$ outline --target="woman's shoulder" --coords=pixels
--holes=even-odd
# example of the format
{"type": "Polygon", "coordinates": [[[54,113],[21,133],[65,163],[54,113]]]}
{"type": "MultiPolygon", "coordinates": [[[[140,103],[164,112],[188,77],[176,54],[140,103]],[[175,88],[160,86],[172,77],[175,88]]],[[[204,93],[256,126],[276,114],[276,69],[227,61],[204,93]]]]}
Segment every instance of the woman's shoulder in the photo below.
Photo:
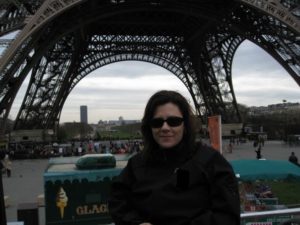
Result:
{"type": "Polygon", "coordinates": [[[207,168],[214,168],[215,171],[233,171],[233,169],[229,161],[218,151],[206,145],[202,145],[201,147],[197,149],[194,159],[197,162],[195,163],[199,163],[203,166],[207,168]]]}
{"type": "Polygon", "coordinates": [[[128,163],[133,167],[137,167],[145,165],[145,155],[143,151],[139,151],[141,152],[138,152],[134,154],[129,158],[128,163]]]}
{"type": "Polygon", "coordinates": [[[219,152],[208,145],[204,143],[197,143],[196,146],[196,153],[203,155],[203,154],[214,155],[219,153],[219,152]]]}
{"type": "Polygon", "coordinates": [[[222,158],[222,156],[219,151],[218,151],[207,145],[206,144],[198,143],[196,149],[196,151],[194,157],[196,160],[201,162],[205,164],[213,160],[218,158],[222,158]]]}

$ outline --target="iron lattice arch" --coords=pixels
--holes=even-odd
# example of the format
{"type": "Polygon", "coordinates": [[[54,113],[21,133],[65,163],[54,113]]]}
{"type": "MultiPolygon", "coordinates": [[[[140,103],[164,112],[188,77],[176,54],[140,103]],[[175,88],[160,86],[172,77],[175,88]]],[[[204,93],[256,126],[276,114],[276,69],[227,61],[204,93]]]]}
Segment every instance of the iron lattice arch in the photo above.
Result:
{"type": "Polygon", "coordinates": [[[25,1],[17,6],[15,1],[0,3],[0,6],[5,13],[0,18],[0,36],[10,31],[22,28],[18,36],[7,48],[0,61],[0,114],[5,122],[17,93],[26,76],[30,76],[29,85],[15,122],[14,129],[56,129],[65,100],[79,81],[91,72],[105,65],[120,61],[135,60],[148,62],[164,67],[180,79],[190,92],[198,115],[205,121],[207,115],[220,114],[224,122],[241,122],[232,82],[232,62],[236,49],[246,39],[252,41],[265,50],[282,65],[300,86],[300,75],[299,20],[300,12],[298,0],[272,1],[263,0],[257,1],[238,0],[234,1],[224,0],[197,1],[175,0],[96,0],[51,0],[47,1],[35,1],[35,5],[29,8],[30,1],[25,1]]]}

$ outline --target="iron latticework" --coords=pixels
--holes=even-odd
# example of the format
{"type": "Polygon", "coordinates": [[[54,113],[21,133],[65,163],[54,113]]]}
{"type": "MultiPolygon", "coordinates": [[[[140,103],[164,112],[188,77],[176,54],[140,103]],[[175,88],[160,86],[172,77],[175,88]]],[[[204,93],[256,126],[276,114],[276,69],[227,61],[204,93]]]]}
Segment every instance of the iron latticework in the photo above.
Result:
{"type": "Polygon", "coordinates": [[[299,22],[300,12],[299,0],[209,0],[70,0],[20,1],[0,1],[0,36],[11,31],[21,29],[15,39],[2,55],[0,62],[0,116],[6,120],[15,97],[24,79],[30,76],[28,88],[14,125],[14,129],[54,129],[59,120],[61,111],[68,96],[77,83],[91,72],[105,65],[118,61],[135,60],[148,62],[164,67],[180,79],[190,92],[198,115],[204,120],[207,115],[220,114],[224,122],[241,122],[232,82],[231,69],[234,55],[237,48],[246,39],[252,41],[265,50],[282,65],[300,86],[300,26],[299,22]]]}

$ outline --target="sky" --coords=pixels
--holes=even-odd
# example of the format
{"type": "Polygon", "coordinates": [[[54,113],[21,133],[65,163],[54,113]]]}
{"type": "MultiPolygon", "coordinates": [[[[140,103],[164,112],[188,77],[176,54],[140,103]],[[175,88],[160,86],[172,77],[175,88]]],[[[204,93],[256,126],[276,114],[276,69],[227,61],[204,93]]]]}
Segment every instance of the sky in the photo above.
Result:
{"type": "MultiPolygon", "coordinates": [[[[176,90],[183,94],[192,103],[190,95],[183,83],[174,75],[165,69],[153,64],[142,62],[129,61],[125,62],[119,62],[105,66],[96,70],[88,75],[77,84],[68,97],[63,108],[60,120],[60,123],[67,122],[80,122],[80,106],[85,104],[88,108],[88,123],[96,123],[100,120],[118,120],[121,115],[126,120],[139,120],[142,118],[145,106],[150,96],[157,91],[163,89],[176,90]]],[[[283,98],[289,102],[300,102],[300,88],[288,73],[270,56],[265,51],[248,41],[241,44],[236,53],[233,62],[232,79],[235,93],[238,103],[250,106],[266,106],[270,104],[282,103],[283,98]]],[[[28,78],[22,86],[15,100],[9,118],[14,119],[22,102],[23,97],[28,83],[28,78]]]]}

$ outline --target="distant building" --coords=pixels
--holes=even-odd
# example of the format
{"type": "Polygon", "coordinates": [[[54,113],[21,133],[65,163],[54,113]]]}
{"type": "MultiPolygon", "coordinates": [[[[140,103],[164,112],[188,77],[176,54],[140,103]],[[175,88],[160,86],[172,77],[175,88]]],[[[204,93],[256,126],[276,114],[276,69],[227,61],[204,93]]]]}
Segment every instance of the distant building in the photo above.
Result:
{"type": "Polygon", "coordinates": [[[112,125],[119,126],[138,123],[142,122],[139,120],[126,120],[118,118],[120,119],[118,120],[111,120],[107,121],[107,124],[112,125]]]}
{"type": "Polygon", "coordinates": [[[299,110],[300,110],[300,103],[292,103],[286,102],[288,103],[282,103],[274,104],[266,106],[253,106],[249,107],[249,115],[256,116],[260,115],[264,115],[276,113],[283,113],[288,111],[299,110]]]}
{"type": "Polygon", "coordinates": [[[80,106],[80,122],[83,123],[88,124],[88,117],[87,106],[80,106]]]}

